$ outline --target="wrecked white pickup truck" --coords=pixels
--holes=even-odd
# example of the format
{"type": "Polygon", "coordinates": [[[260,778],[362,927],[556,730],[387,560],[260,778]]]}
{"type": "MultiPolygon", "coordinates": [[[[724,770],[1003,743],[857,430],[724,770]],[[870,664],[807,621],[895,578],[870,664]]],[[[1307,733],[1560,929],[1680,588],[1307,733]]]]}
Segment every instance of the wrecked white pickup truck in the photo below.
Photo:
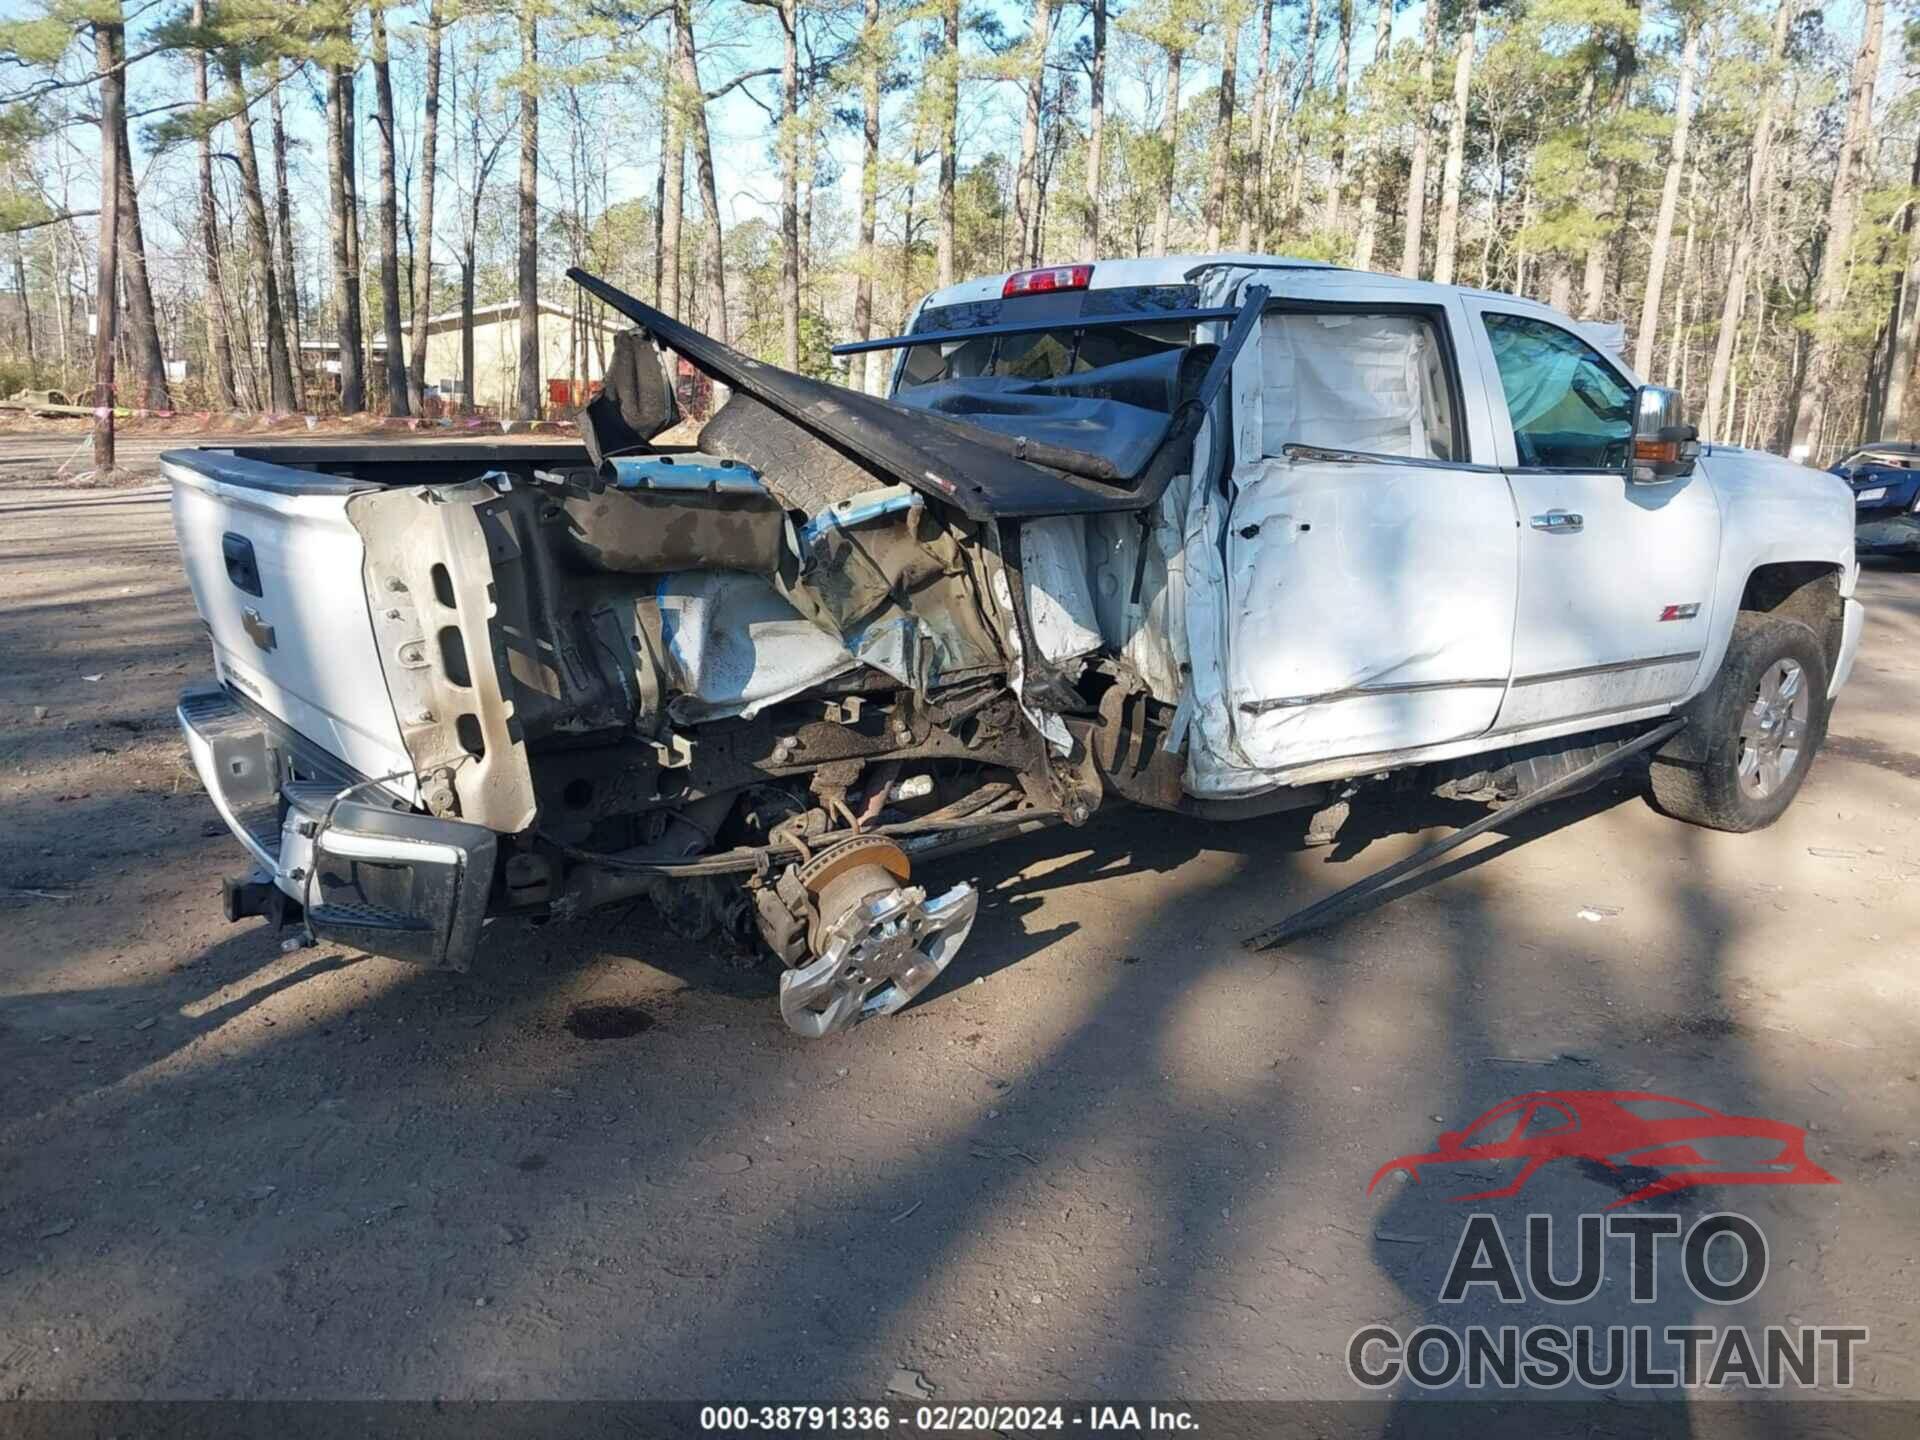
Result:
{"type": "Polygon", "coordinates": [[[1224,820],[1333,804],[1387,775],[1452,796],[1512,802],[1682,716],[1650,757],[1655,802],[1681,819],[1737,831],[1770,823],[1803,780],[1859,641],[1851,499],[1843,481],[1768,455],[1696,443],[1672,393],[1647,387],[1564,316],[1526,300],[1269,258],[1223,256],[1066,266],[978,280],[928,297],[903,336],[855,347],[894,355],[890,399],[855,393],[752,361],[586,275],[575,280],[632,320],[578,450],[456,446],[177,451],[165,457],[184,563],[214,647],[215,682],[185,692],[178,712],[200,777],[258,866],[227,886],[226,907],[372,952],[462,967],[492,919],[564,917],[645,895],[681,933],[756,937],[780,960],[784,1019],[812,1037],[900,1008],[942,971],[968,934],[978,900],[965,883],[932,897],[910,882],[916,860],[1056,823],[1081,826],[1109,799],[1224,820]],[[689,451],[651,444],[677,418],[662,359],[670,351],[732,391],[689,451]]]}

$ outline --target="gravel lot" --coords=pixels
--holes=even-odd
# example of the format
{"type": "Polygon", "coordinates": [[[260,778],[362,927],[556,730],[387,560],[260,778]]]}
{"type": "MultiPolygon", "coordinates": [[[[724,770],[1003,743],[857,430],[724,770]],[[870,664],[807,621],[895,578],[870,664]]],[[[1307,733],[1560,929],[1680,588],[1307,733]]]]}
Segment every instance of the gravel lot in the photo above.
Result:
{"type": "MultiPolygon", "coordinates": [[[[1468,1211],[1445,1176],[1366,1191],[1375,1168],[1525,1090],[1647,1089],[1798,1125],[1837,1186],[1694,1189],[1645,1208],[1692,1217],[1734,1208],[1763,1227],[1771,1269],[1752,1300],[1718,1311],[1669,1278],[1654,1306],[1629,1306],[1620,1266],[1578,1323],[1868,1325],[1855,1394],[1920,1399],[1915,1337],[1920,1009],[1920,574],[1870,568],[1866,643],[1825,754],[1784,822],[1748,838],[1691,830],[1657,816],[1629,787],[1587,795],[1476,843],[1443,876],[1340,928],[1255,956],[1238,937],[1413,849],[1419,824],[1457,824],[1477,811],[1360,809],[1334,850],[1303,850],[1299,816],[1227,827],[1130,814],[949,861],[987,893],[976,936],[937,989],[901,1016],[813,1046],[782,1028],[769,972],[674,941],[641,909],[568,927],[495,926],[471,975],[436,974],[326,948],[285,954],[259,921],[229,928],[217,914],[219,880],[242,864],[188,766],[170,714],[175,693],[209,664],[176,559],[164,491],[33,489],[0,467],[0,1096],[0,1397],[630,1397],[826,1401],[880,1398],[905,1369],[943,1402],[1054,1397],[1350,1399],[1344,1352],[1358,1326],[1446,1318],[1436,1297],[1468,1211]],[[589,1040],[593,1006],[622,1006],[630,1035],[589,1040]]],[[[1529,1211],[1599,1211],[1623,1192],[1599,1167],[1555,1165],[1491,1211],[1517,1236],[1529,1211]]],[[[1532,1299],[1506,1321],[1569,1318],[1532,1299]]]]}

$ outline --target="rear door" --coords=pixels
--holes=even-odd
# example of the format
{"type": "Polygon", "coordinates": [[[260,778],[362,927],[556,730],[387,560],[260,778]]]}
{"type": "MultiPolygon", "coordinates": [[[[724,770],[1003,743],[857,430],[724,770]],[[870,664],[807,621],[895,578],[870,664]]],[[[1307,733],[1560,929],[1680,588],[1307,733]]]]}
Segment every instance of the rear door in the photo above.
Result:
{"type": "Polygon", "coordinates": [[[1235,745],[1250,768],[1270,771],[1418,748],[1476,737],[1493,724],[1508,682],[1517,586],[1516,520],[1505,474],[1491,460],[1487,412],[1467,402],[1481,393],[1473,355],[1457,342],[1465,316],[1452,292],[1433,291],[1433,304],[1406,304],[1406,287],[1317,280],[1312,302],[1276,301],[1262,320],[1257,383],[1235,384],[1235,490],[1225,544],[1228,592],[1226,694],[1235,745]]]}
{"type": "Polygon", "coordinates": [[[1499,457],[1510,478],[1519,517],[1519,602],[1513,654],[1513,683],[1496,721],[1499,730],[1605,717],[1679,698],[1689,689],[1706,644],[1720,545],[1720,513],[1705,470],[1657,485],[1628,482],[1624,465],[1636,383],[1629,373],[1553,316],[1498,297],[1465,297],[1473,338],[1487,375],[1499,457]]]}

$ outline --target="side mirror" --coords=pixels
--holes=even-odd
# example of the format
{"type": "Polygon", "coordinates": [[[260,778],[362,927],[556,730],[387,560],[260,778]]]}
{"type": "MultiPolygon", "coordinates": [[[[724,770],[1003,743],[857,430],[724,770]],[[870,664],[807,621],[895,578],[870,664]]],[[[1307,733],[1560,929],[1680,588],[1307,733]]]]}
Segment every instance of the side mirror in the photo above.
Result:
{"type": "Polygon", "coordinates": [[[1445,1131],[1438,1136],[1436,1144],[1438,1151],[1445,1152],[1457,1149],[1461,1136],[1459,1131],[1445,1131]]]}
{"type": "Polygon", "coordinates": [[[1656,386],[1643,386],[1635,394],[1633,426],[1628,449],[1627,478],[1632,483],[1659,484],[1691,475],[1699,452],[1697,427],[1684,422],[1684,402],[1678,391],[1656,386]]]}

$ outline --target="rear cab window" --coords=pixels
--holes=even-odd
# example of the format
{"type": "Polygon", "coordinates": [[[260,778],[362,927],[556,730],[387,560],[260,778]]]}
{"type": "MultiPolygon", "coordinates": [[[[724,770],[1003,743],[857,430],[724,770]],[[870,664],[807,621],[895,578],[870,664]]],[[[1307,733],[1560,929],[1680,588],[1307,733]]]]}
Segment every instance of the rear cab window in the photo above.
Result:
{"type": "Polygon", "coordinates": [[[1198,386],[1218,347],[1198,339],[1197,324],[1218,311],[1203,305],[1195,284],[1060,289],[925,307],[907,334],[928,339],[903,348],[892,399],[1019,439],[1028,458],[1094,479],[1122,484],[1137,475],[1168,429],[1171,418],[1198,386]]]}

